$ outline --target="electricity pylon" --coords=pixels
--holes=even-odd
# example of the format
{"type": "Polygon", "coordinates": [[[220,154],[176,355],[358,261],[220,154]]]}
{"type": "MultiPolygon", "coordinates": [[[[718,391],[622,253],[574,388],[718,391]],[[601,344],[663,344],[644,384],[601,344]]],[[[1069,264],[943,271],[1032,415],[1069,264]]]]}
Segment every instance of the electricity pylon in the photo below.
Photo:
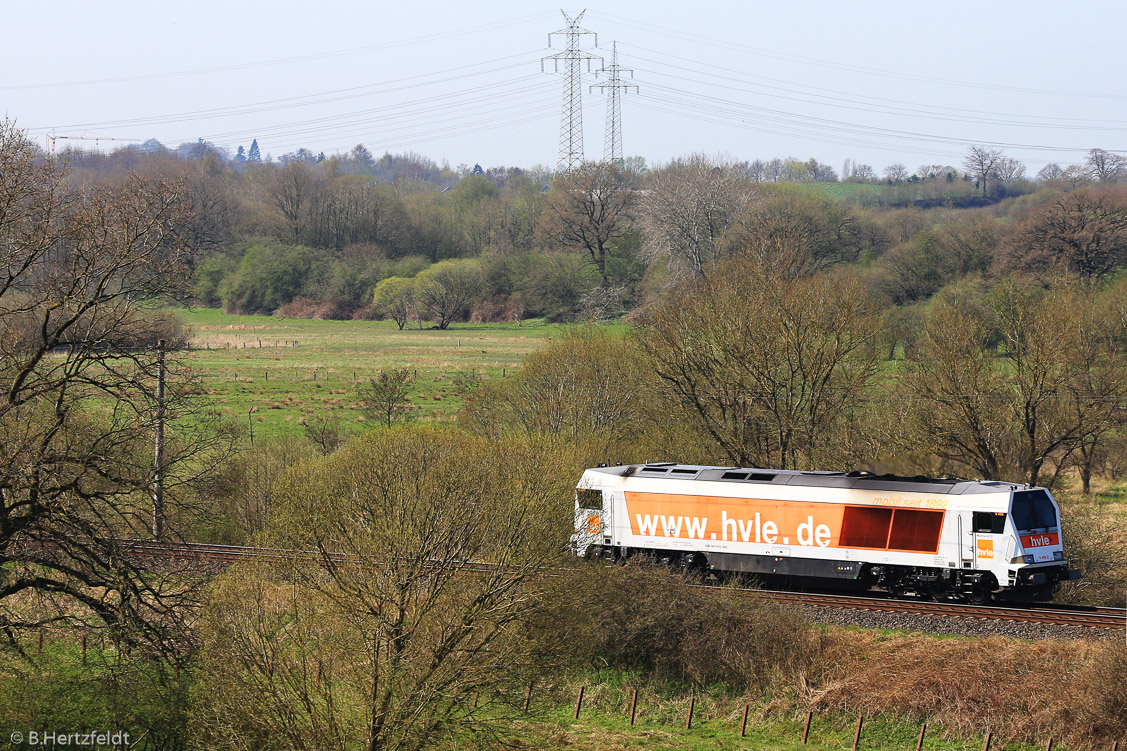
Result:
{"type": "Polygon", "coordinates": [[[563,35],[565,39],[565,50],[542,58],[542,71],[544,60],[552,60],[558,73],[560,61],[564,62],[564,82],[557,172],[569,172],[583,161],[583,129],[582,110],[581,61],[586,60],[590,71],[590,60],[604,61],[602,57],[579,49],[582,35],[589,34],[594,36],[597,46],[597,34],[578,26],[586,10],[573,18],[560,9],[568,25],[563,29],[548,34],[550,47],[553,35],[563,35]]]}
{"type": "Polygon", "coordinates": [[[622,82],[621,73],[626,70],[633,78],[633,70],[624,68],[618,64],[616,41],[612,47],[612,61],[610,67],[605,67],[599,72],[609,74],[609,79],[605,82],[592,85],[590,90],[599,89],[609,96],[607,111],[604,150],[604,159],[613,165],[621,166],[623,158],[621,112],[620,95],[631,89],[639,92],[639,86],[622,82]]]}

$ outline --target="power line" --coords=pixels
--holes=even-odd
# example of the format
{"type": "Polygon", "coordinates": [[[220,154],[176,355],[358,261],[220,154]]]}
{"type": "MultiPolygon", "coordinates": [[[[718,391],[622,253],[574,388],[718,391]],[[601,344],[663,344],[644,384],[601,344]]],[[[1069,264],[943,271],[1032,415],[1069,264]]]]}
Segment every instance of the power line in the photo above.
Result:
{"type": "Polygon", "coordinates": [[[443,32],[378,44],[290,57],[221,66],[198,68],[167,72],[83,80],[0,86],[0,90],[17,90],[97,85],[102,84],[128,82],[226,72],[317,60],[444,40],[454,37],[502,28],[543,18],[545,14],[541,12],[503,21],[468,27],[455,31],[443,32]]]}
{"type": "Polygon", "coordinates": [[[414,89],[419,86],[430,86],[525,67],[527,60],[485,70],[468,73],[460,73],[465,70],[517,58],[526,58],[534,52],[524,52],[491,60],[459,66],[429,73],[395,79],[377,83],[298,96],[264,101],[249,104],[207,109],[130,119],[57,125],[28,129],[32,132],[49,130],[53,128],[75,128],[94,127],[106,129],[161,124],[170,124],[222,117],[250,114],[317,105],[414,89]],[[450,77],[419,81],[448,73],[459,73],[450,77]]]}
{"type": "Polygon", "coordinates": [[[683,31],[645,22],[639,22],[611,14],[602,13],[598,14],[612,21],[637,30],[666,35],[677,39],[703,42],[714,48],[718,47],[754,55],[819,67],[950,86],[1027,94],[1115,100],[1127,99],[1127,94],[1081,92],[1020,87],[920,75],[907,72],[868,67],[804,56],[735,43],[731,41],[683,31]]]}

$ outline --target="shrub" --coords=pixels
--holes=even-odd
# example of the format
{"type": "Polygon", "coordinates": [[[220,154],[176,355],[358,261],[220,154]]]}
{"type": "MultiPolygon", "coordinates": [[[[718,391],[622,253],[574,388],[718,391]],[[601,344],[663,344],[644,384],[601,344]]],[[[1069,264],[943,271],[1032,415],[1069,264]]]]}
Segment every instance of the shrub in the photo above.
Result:
{"type": "Polygon", "coordinates": [[[797,676],[809,662],[815,643],[809,624],[794,612],[754,597],[749,590],[725,589],[701,590],[696,579],[662,567],[632,564],[616,567],[587,566],[563,576],[550,596],[556,602],[539,632],[546,645],[585,644],[584,657],[598,657],[612,667],[646,671],[654,678],[686,681],[700,686],[720,681],[760,691],[797,676]]]}

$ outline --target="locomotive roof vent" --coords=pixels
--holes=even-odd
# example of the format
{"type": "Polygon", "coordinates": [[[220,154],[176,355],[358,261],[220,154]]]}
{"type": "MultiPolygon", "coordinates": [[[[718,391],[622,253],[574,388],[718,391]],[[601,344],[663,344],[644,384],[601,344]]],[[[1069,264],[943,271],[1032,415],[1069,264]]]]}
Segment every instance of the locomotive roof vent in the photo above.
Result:
{"type": "Polygon", "coordinates": [[[755,472],[747,471],[726,471],[721,475],[721,479],[726,480],[769,482],[773,480],[776,475],[772,473],[755,472]]]}

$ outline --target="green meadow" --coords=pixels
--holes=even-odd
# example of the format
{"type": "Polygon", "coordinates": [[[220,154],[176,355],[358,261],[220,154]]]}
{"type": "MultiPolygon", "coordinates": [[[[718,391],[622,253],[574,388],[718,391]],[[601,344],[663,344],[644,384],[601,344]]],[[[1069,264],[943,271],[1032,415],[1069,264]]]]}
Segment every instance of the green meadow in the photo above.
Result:
{"type": "MultiPolygon", "coordinates": [[[[415,377],[410,393],[416,420],[435,422],[452,421],[462,406],[467,380],[489,381],[511,376],[528,354],[567,333],[567,327],[534,320],[516,324],[486,324],[456,323],[445,330],[413,327],[400,330],[392,321],[329,321],[225,314],[215,309],[188,309],[180,314],[190,329],[192,350],[187,360],[213,410],[252,429],[257,437],[300,431],[308,421],[338,420],[343,428],[361,429],[364,418],[355,403],[359,387],[385,368],[410,368],[415,377]]],[[[625,330],[624,326],[613,324],[611,328],[625,330]]]]}

